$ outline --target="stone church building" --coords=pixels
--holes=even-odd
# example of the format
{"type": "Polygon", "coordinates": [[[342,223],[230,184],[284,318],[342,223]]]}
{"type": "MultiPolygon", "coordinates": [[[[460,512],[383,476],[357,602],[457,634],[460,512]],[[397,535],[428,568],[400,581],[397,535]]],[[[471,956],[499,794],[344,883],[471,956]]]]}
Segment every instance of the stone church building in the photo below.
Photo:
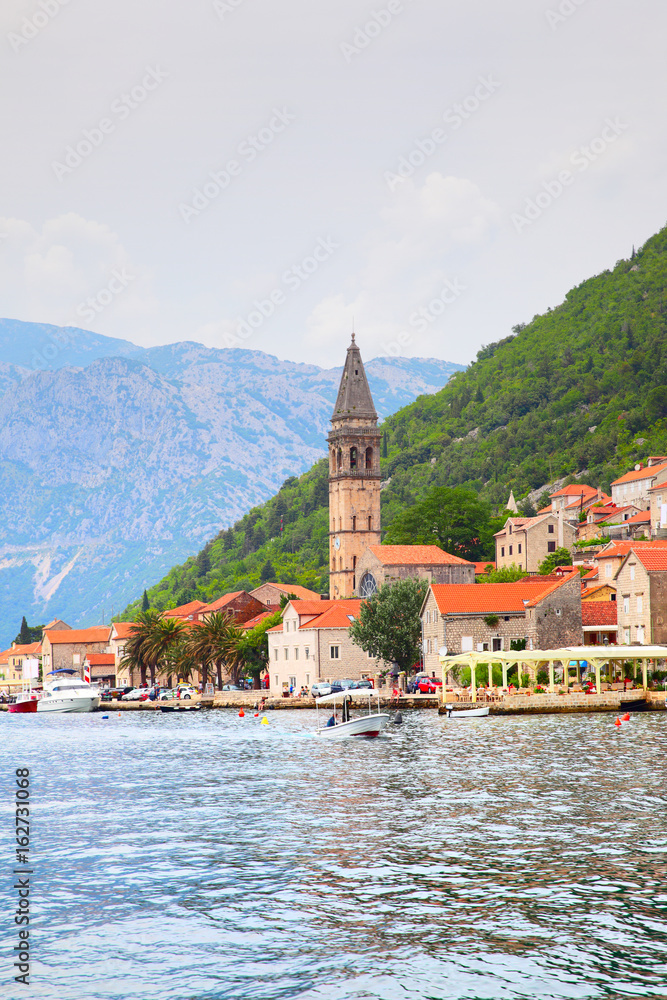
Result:
{"type": "Polygon", "coordinates": [[[380,461],[381,436],[377,415],[356,339],[353,333],[331,421],[332,427],[329,437],[330,598],[334,600],[358,597],[367,598],[385,583],[411,577],[425,579],[430,583],[474,583],[474,564],[446,553],[437,546],[381,546],[380,461]]]}
{"type": "Polygon", "coordinates": [[[357,591],[357,564],[369,546],[380,544],[380,434],[377,415],[358,347],[353,333],[331,421],[332,429],[328,436],[329,454],[330,581],[330,596],[333,600],[352,598],[357,591]]]}

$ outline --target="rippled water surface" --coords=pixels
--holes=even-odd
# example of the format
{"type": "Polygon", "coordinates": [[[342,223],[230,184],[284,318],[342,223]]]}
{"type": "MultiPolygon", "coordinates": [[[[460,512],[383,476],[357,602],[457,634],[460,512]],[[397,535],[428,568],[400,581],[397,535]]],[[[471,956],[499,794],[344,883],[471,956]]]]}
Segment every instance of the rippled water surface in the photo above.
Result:
{"type": "Polygon", "coordinates": [[[314,712],[270,712],[268,726],[223,710],[179,718],[150,713],[47,717],[0,716],[3,793],[1,807],[4,899],[13,902],[8,867],[13,861],[11,783],[14,767],[30,766],[32,777],[34,887],[32,984],[14,987],[6,960],[17,935],[3,901],[3,996],[60,1000],[131,997],[140,1000],[300,997],[308,1000],[490,998],[667,997],[667,715],[637,715],[617,731],[613,715],[488,719],[452,723],[432,712],[404,713],[404,724],[376,741],[327,742],[313,737],[314,712]]]}

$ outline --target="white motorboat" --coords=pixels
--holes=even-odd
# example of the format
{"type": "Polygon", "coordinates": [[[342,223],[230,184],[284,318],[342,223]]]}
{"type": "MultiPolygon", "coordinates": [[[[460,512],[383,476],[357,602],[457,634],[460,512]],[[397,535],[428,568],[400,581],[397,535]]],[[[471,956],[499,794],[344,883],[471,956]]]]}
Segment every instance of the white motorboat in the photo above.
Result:
{"type": "Polygon", "coordinates": [[[37,712],[72,713],[90,712],[97,708],[100,702],[100,693],[98,688],[82,679],[74,669],[62,668],[51,672],[46,676],[53,679],[45,681],[43,693],[37,704],[37,712]]]}
{"type": "Polygon", "coordinates": [[[454,705],[450,704],[445,704],[446,713],[448,718],[456,720],[485,717],[489,715],[490,709],[488,705],[473,709],[456,709],[454,705]]]}
{"type": "Polygon", "coordinates": [[[316,699],[317,717],[317,736],[329,738],[360,737],[376,737],[384,731],[390,719],[388,714],[380,712],[379,691],[365,689],[350,689],[330,694],[316,699]],[[350,718],[350,707],[353,702],[367,702],[368,712],[355,718],[350,718]],[[332,713],[326,723],[320,725],[319,708],[332,706],[332,713]],[[373,695],[377,696],[377,710],[373,711],[372,701],[373,695]],[[338,705],[342,709],[339,717],[337,709],[338,705]]]}

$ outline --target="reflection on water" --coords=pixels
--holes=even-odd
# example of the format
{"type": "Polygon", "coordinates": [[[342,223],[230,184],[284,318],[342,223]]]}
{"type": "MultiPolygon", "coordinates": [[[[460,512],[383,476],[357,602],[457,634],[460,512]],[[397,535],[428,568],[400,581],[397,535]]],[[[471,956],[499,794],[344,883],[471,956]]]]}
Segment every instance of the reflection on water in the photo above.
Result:
{"type": "MultiPolygon", "coordinates": [[[[377,741],[323,742],[313,737],[314,712],[269,712],[270,726],[223,711],[180,718],[145,713],[70,717],[1,717],[3,786],[17,765],[32,768],[35,876],[33,985],[16,989],[16,997],[61,1000],[132,997],[138,1000],[304,997],[325,1000],[432,998],[625,998],[667,996],[667,793],[665,782],[667,715],[637,715],[617,731],[613,715],[448,721],[431,712],[404,713],[404,724],[377,741]]],[[[9,791],[2,793],[2,857],[13,857],[9,791]]],[[[2,996],[14,996],[5,976],[2,996]]],[[[7,923],[3,939],[16,936],[7,923]]]]}

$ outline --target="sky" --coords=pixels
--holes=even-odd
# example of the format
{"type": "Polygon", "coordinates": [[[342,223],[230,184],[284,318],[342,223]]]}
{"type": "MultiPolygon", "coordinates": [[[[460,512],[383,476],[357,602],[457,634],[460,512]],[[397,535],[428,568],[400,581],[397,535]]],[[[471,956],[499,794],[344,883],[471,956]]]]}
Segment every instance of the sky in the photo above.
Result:
{"type": "Polygon", "coordinates": [[[0,161],[0,316],[80,327],[148,346],[190,339],[215,347],[245,347],[324,366],[341,364],[353,325],[365,359],[380,355],[428,356],[468,364],[481,346],[511,334],[511,327],[561,302],[569,289],[628,255],[665,224],[665,115],[667,6],[655,0],[452,0],[141,0],[5,0],[0,8],[2,157],[0,161]]]}

